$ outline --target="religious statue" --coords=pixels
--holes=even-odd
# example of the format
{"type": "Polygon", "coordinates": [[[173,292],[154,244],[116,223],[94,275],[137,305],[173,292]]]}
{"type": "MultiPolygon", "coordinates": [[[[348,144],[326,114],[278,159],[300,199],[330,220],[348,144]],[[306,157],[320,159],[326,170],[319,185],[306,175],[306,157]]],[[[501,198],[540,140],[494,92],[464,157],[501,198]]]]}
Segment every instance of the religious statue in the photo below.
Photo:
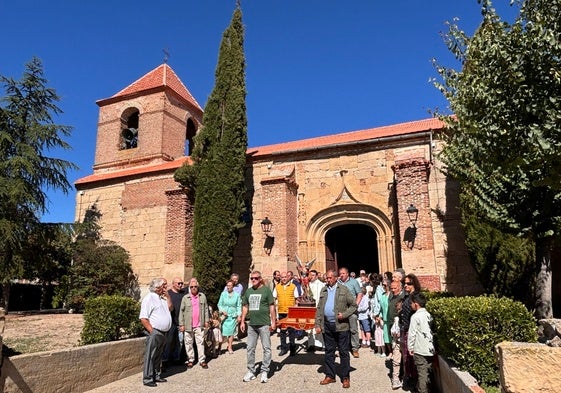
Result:
{"type": "Polygon", "coordinates": [[[300,281],[302,286],[302,296],[298,300],[298,305],[303,306],[315,306],[315,300],[309,285],[308,273],[316,259],[316,257],[310,261],[303,263],[296,254],[296,259],[297,269],[299,273],[300,277],[300,281]]]}

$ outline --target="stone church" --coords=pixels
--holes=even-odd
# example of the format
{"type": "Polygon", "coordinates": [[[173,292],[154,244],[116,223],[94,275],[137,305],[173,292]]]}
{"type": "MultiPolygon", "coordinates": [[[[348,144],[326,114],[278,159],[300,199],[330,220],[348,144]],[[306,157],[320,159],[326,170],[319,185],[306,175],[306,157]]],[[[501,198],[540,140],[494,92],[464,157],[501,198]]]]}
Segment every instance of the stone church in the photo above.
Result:
{"type": "MultiPolygon", "coordinates": [[[[257,269],[269,278],[275,270],[296,270],[296,257],[305,262],[314,259],[313,269],[323,272],[329,268],[348,267],[350,271],[385,272],[401,267],[419,276],[424,287],[451,291],[458,295],[480,293],[481,289],[467,256],[459,220],[457,185],[442,173],[437,155],[442,146],[439,136],[444,124],[434,118],[247,149],[246,175],[248,191],[246,225],[240,232],[233,269],[246,282],[250,270],[257,269]]],[[[111,97],[97,101],[99,112],[95,158],[92,174],[76,181],[76,221],[82,221],[87,210],[95,206],[101,215],[102,236],[119,244],[129,251],[132,265],[142,286],[156,276],[190,278],[192,271],[192,237],[193,207],[182,188],[173,179],[174,171],[189,160],[194,136],[202,125],[203,109],[168,64],[162,64],[111,97]]]]}

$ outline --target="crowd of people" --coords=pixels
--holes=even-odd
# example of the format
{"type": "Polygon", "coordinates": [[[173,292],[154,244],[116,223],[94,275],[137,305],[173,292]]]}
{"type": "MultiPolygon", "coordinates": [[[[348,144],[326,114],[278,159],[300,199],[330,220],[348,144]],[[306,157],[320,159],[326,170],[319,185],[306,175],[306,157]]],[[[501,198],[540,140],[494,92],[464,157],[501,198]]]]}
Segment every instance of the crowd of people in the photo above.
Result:
{"type": "Polygon", "coordinates": [[[208,368],[207,358],[221,355],[223,342],[226,346],[225,354],[233,354],[233,343],[240,333],[246,335],[247,369],[242,381],[249,382],[259,377],[261,383],[268,382],[272,356],[271,335],[277,333],[280,337],[279,356],[297,356],[296,338],[307,335],[306,351],[324,351],[325,376],[320,385],[335,383],[338,375],[344,388],[350,387],[350,358],[362,356],[382,357],[391,363],[391,388],[429,393],[434,351],[431,328],[432,318],[425,308],[426,299],[417,276],[399,269],[382,274],[360,271],[358,275],[343,267],[323,273],[313,270],[301,269],[296,276],[292,271],[275,271],[269,280],[258,271],[251,271],[247,288],[240,283],[238,274],[233,274],[226,283],[215,310],[208,304],[206,296],[201,292],[196,278],[191,278],[186,289],[180,277],[175,277],[169,290],[165,278],[156,278],[150,283],[148,295],[142,300],[140,319],[148,335],[144,360],[143,383],[147,386],[154,386],[167,380],[161,375],[166,364],[173,363],[185,364],[189,369],[198,363],[203,369],[208,368]],[[304,298],[308,304],[311,298],[316,307],[314,328],[306,332],[278,323],[288,316],[289,307],[297,306],[304,298]],[[263,351],[261,366],[257,369],[255,360],[258,341],[263,351]],[[337,370],[336,358],[340,364],[337,370]]]}

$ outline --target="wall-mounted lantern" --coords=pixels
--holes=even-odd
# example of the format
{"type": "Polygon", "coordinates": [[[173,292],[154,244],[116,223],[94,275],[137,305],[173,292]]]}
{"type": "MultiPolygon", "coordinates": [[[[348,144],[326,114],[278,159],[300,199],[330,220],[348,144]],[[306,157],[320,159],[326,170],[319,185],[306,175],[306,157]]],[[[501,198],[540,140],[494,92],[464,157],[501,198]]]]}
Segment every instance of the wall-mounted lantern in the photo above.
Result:
{"type": "Polygon", "coordinates": [[[409,219],[413,227],[415,228],[418,217],[418,209],[412,204],[410,204],[406,211],[409,219]]]}
{"type": "Polygon", "coordinates": [[[272,221],[266,217],[261,222],[261,226],[263,233],[267,234],[270,233],[273,224],[272,221]]]}
{"type": "Polygon", "coordinates": [[[271,231],[273,224],[271,220],[266,217],[261,222],[261,227],[263,232],[266,236],[263,247],[266,254],[266,255],[270,255],[273,247],[274,245],[274,236],[271,232],[271,231]]]}

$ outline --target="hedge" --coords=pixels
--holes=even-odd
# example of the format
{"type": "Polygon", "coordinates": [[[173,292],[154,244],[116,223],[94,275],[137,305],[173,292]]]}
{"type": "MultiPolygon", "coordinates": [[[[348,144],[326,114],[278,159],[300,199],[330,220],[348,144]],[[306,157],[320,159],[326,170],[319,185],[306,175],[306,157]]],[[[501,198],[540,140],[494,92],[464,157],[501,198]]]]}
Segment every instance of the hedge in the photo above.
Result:
{"type": "Polygon", "coordinates": [[[498,367],[495,354],[495,345],[503,341],[532,342],[537,342],[537,329],[536,320],[522,303],[506,298],[499,298],[492,296],[482,296],[478,297],[456,297],[435,299],[428,302],[426,308],[432,314],[434,321],[434,335],[435,345],[438,353],[452,362],[462,370],[470,373],[481,383],[491,385],[498,385],[498,367]]]}
{"type": "Polygon", "coordinates": [[[132,298],[123,296],[115,295],[111,296],[107,295],[88,299],[85,304],[84,317],[84,325],[81,335],[81,344],[91,344],[111,341],[115,341],[121,338],[139,336],[142,331],[142,326],[139,319],[140,307],[140,303],[132,298]]]}

